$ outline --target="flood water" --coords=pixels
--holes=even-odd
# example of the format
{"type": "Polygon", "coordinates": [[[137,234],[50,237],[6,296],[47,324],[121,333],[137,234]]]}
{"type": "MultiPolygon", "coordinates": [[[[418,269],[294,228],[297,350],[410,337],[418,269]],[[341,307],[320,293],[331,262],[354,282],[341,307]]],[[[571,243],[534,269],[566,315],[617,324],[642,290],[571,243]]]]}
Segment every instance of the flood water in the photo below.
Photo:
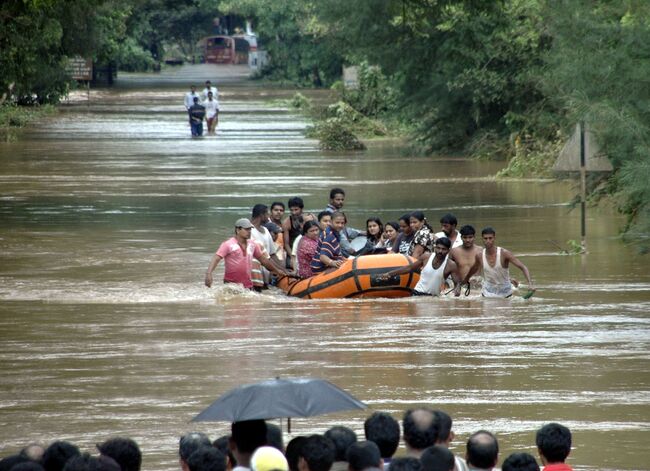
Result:
{"type": "MultiPolygon", "coordinates": [[[[185,69],[187,77],[125,76],[116,88],[92,90],[89,104],[79,92],[59,112],[24,131],[18,141],[0,144],[0,456],[9,455],[28,443],[66,439],[93,453],[95,444],[113,435],[129,435],[141,445],[144,470],[178,470],[178,436],[190,430],[204,431],[214,439],[227,432],[229,423],[188,423],[218,396],[236,385],[276,377],[310,376],[327,378],[368,404],[371,409],[387,411],[399,419],[408,407],[424,405],[445,410],[454,418],[454,451],[463,454],[468,434],[482,428],[496,432],[501,446],[500,461],[513,451],[535,452],[534,433],[545,422],[558,421],[572,429],[575,444],[569,462],[576,469],[650,469],[650,392],[649,343],[650,277],[647,260],[617,238],[624,221],[607,206],[588,210],[588,256],[562,256],[557,246],[580,237],[579,213],[568,208],[574,191],[570,184],[539,180],[503,181],[492,177],[503,164],[455,158],[411,156],[393,142],[376,143],[364,153],[323,152],[301,133],[309,123],[280,102],[295,92],[233,79],[218,82],[222,112],[217,136],[192,140],[181,100],[194,71],[196,80],[214,77],[212,69],[185,69]],[[249,215],[252,205],[301,196],[311,211],[323,209],[332,186],[342,186],[347,192],[345,208],[353,227],[362,227],[370,215],[393,221],[408,210],[422,209],[433,223],[448,210],[478,228],[494,225],[498,243],[512,250],[528,266],[539,289],[533,299],[485,300],[472,293],[468,298],[307,301],[288,298],[276,291],[260,295],[217,284],[210,290],[202,285],[204,272],[219,243],[231,235],[234,220],[249,215]]],[[[323,432],[335,423],[351,427],[363,438],[363,422],[369,410],[292,420],[292,436],[323,432]]]]}

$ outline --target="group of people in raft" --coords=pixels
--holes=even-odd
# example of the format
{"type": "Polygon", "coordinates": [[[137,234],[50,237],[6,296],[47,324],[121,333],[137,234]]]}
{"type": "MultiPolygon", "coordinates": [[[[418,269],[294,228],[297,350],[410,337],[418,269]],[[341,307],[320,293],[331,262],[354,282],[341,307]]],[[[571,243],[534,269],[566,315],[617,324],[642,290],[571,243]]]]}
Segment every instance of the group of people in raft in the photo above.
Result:
{"type": "Polygon", "coordinates": [[[328,206],[316,216],[305,212],[302,199],[296,196],[288,201],[289,216],[284,219],[285,205],[275,201],[270,208],[260,203],[253,207],[251,219],[242,218],[235,222],[235,235],[221,244],[212,259],[205,275],[205,283],[209,288],[213,283],[213,271],[223,259],[225,264],[224,283],[240,283],[246,288],[260,291],[273,283],[273,275],[305,278],[338,269],[347,258],[369,254],[398,253],[410,256],[415,260],[409,265],[389,271],[380,277],[387,279],[411,271],[419,271],[420,278],[412,294],[438,296],[446,285],[459,297],[463,286],[469,286],[471,277],[481,274],[482,297],[511,297],[518,281],[510,278],[509,269],[510,263],[521,270],[527,282],[530,296],[535,290],[528,268],[509,251],[495,244],[495,229],[486,226],[481,232],[484,248],[475,245],[476,230],[470,224],[457,229],[458,222],[454,214],[446,214],[440,219],[441,231],[436,233],[428,223],[422,211],[405,214],[397,221],[384,224],[376,217],[367,218],[365,232],[347,227],[347,218],[342,210],[346,194],[342,188],[332,188],[328,206]],[[365,235],[365,246],[354,248],[354,239],[365,235]]]}

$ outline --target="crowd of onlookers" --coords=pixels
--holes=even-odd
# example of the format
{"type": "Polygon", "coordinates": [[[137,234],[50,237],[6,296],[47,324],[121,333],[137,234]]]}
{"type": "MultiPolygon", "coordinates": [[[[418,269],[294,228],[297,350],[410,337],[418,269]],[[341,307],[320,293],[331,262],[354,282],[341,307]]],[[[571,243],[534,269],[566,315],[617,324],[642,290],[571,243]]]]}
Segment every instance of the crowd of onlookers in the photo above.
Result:
{"type": "MultiPolygon", "coordinates": [[[[232,423],[231,434],[212,441],[204,433],[194,432],[181,436],[179,444],[179,467],[184,471],[379,471],[478,471],[498,470],[500,460],[498,441],[494,434],[485,430],[476,431],[467,439],[464,457],[456,456],[448,448],[455,437],[450,416],[443,411],[426,408],[409,409],[404,415],[401,428],[399,422],[386,412],[374,412],[364,423],[364,441],[360,440],[352,429],[341,426],[332,427],[323,434],[295,437],[284,446],[281,428],[261,420],[252,420],[232,423]],[[402,439],[406,452],[404,456],[394,457],[402,439]]],[[[116,437],[97,445],[98,456],[82,453],[74,444],[58,440],[45,448],[36,444],[27,445],[20,453],[0,459],[0,471],[141,471],[142,456],[138,446],[132,439],[116,437]]],[[[558,423],[548,423],[537,431],[535,440],[541,466],[530,453],[513,453],[500,462],[502,471],[571,471],[571,467],[564,463],[571,450],[571,434],[568,428],[558,423]]]]}

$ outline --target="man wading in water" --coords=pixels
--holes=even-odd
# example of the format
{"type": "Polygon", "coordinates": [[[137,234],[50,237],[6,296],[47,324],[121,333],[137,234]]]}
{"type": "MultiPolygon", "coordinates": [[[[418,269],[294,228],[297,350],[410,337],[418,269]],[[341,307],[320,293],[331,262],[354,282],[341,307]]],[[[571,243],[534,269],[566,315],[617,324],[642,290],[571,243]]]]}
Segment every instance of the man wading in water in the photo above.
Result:
{"type": "Polygon", "coordinates": [[[454,295],[459,297],[460,293],[460,278],[456,263],[448,257],[451,241],[446,237],[442,237],[435,240],[434,245],[434,253],[426,252],[422,254],[414,264],[395,269],[377,277],[382,280],[386,280],[394,276],[407,273],[418,270],[423,267],[420,274],[420,279],[413,291],[412,296],[419,296],[426,295],[435,296],[439,296],[445,280],[451,276],[455,284],[454,295]]]}
{"type": "Polygon", "coordinates": [[[194,96],[193,101],[193,105],[189,108],[189,112],[191,129],[191,133],[193,137],[198,137],[202,136],[203,132],[203,121],[206,114],[206,108],[199,103],[199,98],[194,96]]]}
{"type": "Polygon", "coordinates": [[[251,240],[251,232],[254,225],[247,219],[243,218],[236,221],[235,226],[235,236],[222,243],[213,257],[205,274],[205,285],[210,288],[213,283],[212,273],[221,260],[225,260],[224,283],[234,283],[243,285],[246,289],[253,289],[253,283],[251,277],[252,262],[253,258],[257,259],[264,267],[280,276],[287,275],[285,271],[280,269],[272,262],[270,258],[264,257],[260,248],[256,243],[251,240]]]}
{"type": "MultiPolygon", "coordinates": [[[[532,281],[528,268],[521,262],[509,251],[504,248],[495,246],[495,231],[492,227],[487,227],[482,230],[482,236],[485,248],[482,252],[480,265],[482,268],[482,275],[483,279],[482,288],[482,296],[489,297],[507,298],[513,295],[513,285],[510,278],[509,269],[509,264],[511,263],[522,271],[528,283],[531,296],[536,290],[532,281]]],[[[463,279],[463,284],[468,283],[470,278],[478,268],[476,263],[463,279]]]]}
{"type": "Polygon", "coordinates": [[[458,266],[459,273],[461,280],[465,279],[472,268],[474,268],[474,273],[480,268],[481,262],[482,249],[474,243],[475,241],[475,230],[473,226],[469,225],[463,225],[460,230],[460,238],[462,242],[461,246],[453,247],[449,255],[450,259],[454,260],[458,266]]]}

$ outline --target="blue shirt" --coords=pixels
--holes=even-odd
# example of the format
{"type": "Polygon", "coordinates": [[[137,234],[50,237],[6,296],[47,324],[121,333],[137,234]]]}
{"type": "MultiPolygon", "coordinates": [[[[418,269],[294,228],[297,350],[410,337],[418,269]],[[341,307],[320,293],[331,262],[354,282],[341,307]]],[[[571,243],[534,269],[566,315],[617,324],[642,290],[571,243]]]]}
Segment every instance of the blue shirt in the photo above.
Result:
{"type": "Polygon", "coordinates": [[[338,233],[327,226],[326,230],[319,235],[318,247],[311,262],[311,268],[313,273],[316,274],[321,272],[328,268],[325,264],[321,262],[320,257],[321,255],[325,255],[331,259],[336,260],[341,258],[340,241],[340,237],[338,233]]]}

